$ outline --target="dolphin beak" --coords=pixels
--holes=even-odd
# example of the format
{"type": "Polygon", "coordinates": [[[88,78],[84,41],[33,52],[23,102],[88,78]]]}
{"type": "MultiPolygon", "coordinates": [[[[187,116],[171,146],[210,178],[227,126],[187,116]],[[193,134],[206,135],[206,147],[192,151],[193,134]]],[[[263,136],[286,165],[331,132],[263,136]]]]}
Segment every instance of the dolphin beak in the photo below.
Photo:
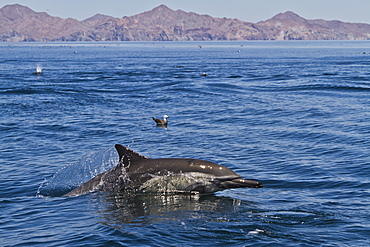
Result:
{"type": "Polygon", "coordinates": [[[221,183],[222,186],[228,189],[229,188],[241,188],[245,187],[252,188],[262,188],[263,186],[263,184],[259,182],[250,180],[248,180],[241,178],[236,178],[232,180],[228,180],[221,183]]]}

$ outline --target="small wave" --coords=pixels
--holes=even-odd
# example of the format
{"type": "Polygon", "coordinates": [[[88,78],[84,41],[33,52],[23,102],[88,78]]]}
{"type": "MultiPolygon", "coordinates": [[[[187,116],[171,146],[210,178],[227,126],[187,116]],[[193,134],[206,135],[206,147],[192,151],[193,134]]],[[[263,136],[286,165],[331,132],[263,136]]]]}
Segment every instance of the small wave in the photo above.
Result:
{"type": "Polygon", "coordinates": [[[241,86],[235,85],[228,83],[208,83],[207,85],[212,92],[222,91],[223,92],[227,91],[228,92],[241,93],[245,91],[246,90],[242,87],[241,86]]]}
{"type": "Polygon", "coordinates": [[[260,229],[254,229],[256,230],[249,231],[247,235],[256,235],[262,233],[266,232],[265,231],[260,229]]]}
{"type": "Polygon", "coordinates": [[[262,86],[256,87],[257,90],[262,91],[314,91],[330,91],[357,92],[366,92],[370,91],[370,87],[359,86],[341,85],[334,85],[320,84],[316,84],[314,85],[309,85],[287,86],[278,85],[274,86],[262,86]]]}
{"type": "Polygon", "coordinates": [[[244,76],[236,75],[232,75],[225,78],[231,78],[229,79],[236,78],[241,78],[244,76]]]}
{"type": "Polygon", "coordinates": [[[27,88],[24,88],[20,89],[12,89],[3,91],[2,94],[14,94],[18,95],[31,94],[39,94],[40,92],[40,90],[36,89],[27,88]]]}

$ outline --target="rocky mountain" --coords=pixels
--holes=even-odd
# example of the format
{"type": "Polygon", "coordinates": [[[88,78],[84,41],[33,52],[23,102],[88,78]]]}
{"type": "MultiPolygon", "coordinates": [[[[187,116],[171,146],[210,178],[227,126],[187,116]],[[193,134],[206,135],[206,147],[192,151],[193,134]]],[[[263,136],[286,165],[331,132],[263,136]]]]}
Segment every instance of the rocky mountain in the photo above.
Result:
{"type": "Polygon", "coordinates": [[[50,16],[46,13],[35,12],[27,7],[17,4],[6,6],[0,9],[0,41],[7,42],[32,41],[200,41],[223,40],[365,40],[370,39],[370,24],[346,23],[339,21],[307,20],[290,11],[278,14],[270,19],[256,23],[243,22],[237,19],[223,18],[214,18],[208,15],[201,15],[180,10],[175,11],[162,4],[150,11],[128,17],[116,18],[110,16],[98,14],[85,20],[81,21],[72,18],[64,19],[50,16]]]}
{"type": "Polygon", "coordinates": [[[56,17],[52,17],[45,13],[37,13],[26,7],[17,4],[5,6],[0,11],[0,41],[38,41],[61,40],[65,37],[67,37],[71,34],[85,28],[83,24],[76,20],[71,18],[63,19],[56,17]]]}
{"type": "Polygon", "coordinates": [[[262,30],[265,35],[267,40],[366,40],[370,38],[370,24],[345,23],[340,21],[311,20],[307,20],[292,12],[288,11],[289,12],[281,13],[266,21],[257,23],[258,27],[262,30]]]}

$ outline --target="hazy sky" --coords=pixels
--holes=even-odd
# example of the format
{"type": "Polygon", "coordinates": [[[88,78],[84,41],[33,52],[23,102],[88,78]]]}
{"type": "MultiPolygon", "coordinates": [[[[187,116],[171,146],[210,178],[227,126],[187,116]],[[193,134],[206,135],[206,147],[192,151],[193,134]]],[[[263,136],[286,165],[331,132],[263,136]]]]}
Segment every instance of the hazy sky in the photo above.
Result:
{"type": "Polygon", "coordinates": [[[50,15],[65,18],[71,17],[80,20],[88,18],[98,13],[118,17],[129,16],[148,11],[161,4],[164,4],[170,8],[175,10],[180,9],[189,12],[194,12],[200,14],[207,14],[216,17],[236,18],[244,21],[255,22],[268,19],[276,14],[290,10],[307,19],[341,20],[347,22],[353,22],[370,23],[370,0],[0,0],[0,8],[6,5],[18,3],[22,5],[27,6],[37,12],[46,12],[50,15]]]}

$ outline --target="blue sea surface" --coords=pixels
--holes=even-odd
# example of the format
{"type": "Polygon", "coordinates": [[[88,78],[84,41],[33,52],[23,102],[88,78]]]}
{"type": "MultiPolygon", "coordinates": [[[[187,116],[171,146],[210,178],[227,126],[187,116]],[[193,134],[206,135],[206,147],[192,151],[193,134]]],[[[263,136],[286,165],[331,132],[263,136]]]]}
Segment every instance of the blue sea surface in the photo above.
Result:
{"type": "Polygon", "coordinates": [[[0,43],[0,230],[1,246],[370,246],[370,41],[247,41],[243,42],[145,42],[97,43],[0,43]],[[122,144],[147,157],[156,158],[172,157],[205,159],[228,167],[245,178],[263,182],[264,188],[259,189],[244,188],[227,190],[208,195],[93,193],[75,197],[61,197],[61,195],[117,163],[118,157],[114,149],[114,144],[122,144]],[[161,118],[165,114],[170,117],[167,129],[156,127],[151,117],[161,118]],[[34,74],[37,67],[42,67],[42,74],[34,74]]]}

